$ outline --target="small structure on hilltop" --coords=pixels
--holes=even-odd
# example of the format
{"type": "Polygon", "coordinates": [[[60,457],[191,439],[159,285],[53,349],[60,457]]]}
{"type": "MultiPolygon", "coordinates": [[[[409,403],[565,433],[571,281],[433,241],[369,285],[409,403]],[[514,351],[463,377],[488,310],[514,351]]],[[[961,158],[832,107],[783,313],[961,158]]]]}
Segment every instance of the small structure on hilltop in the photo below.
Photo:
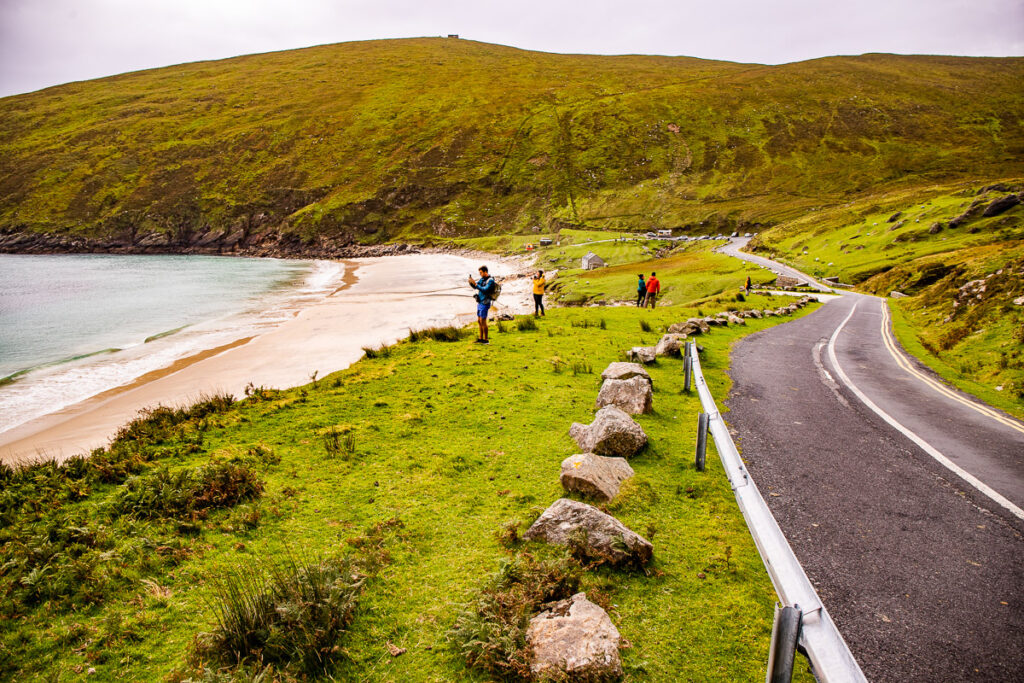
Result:
{"type": "Polygon", "coordinates": [[[604,260],[592,252],[588,252],[582,259],[582,268],[586,270],[594,269],[606,266],[604,260]]]}

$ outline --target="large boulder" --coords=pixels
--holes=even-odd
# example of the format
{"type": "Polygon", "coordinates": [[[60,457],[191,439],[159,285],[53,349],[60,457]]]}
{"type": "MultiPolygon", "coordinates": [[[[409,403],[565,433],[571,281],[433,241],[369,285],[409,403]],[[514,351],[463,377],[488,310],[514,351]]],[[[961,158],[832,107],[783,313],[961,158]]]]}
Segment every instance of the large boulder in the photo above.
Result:
{"type": "Polygon", "coordinates": [[[638,376],[643,378],[651,383],[651,379],[647,371],[640,365],[636,363],[624,362],[612,362],[601,374],[602,379],[626,380],[638,376]]]}
{"type": "Polygon", "coordinates": [[[682,347],[684,346],[686,338],[686,334],[678,334],[670,333],[663,336],[659,341],[655,349],[656,356],[680,356],[682,347]]]}
{"type": "Polygon", "coordinates": [[[604,560],[613,565],[644,566],[653,556],[653,547],[651,543],[631,530],[615,518],[588,504],[566,498],[562,498],[553,503],[531,526],[523,536],[529,540],[540,540],[557,545],[567,545],[571,540],[577,550],[590,558],[604,560]]]}
{"type": "Polygon", "coordinates": [[[570,435],[577,443],[581,451],[605,455],[623,457],[631,457],[640,451],[647,443],[647,437],[642,428],[625,412],[614,406],[605,406],[598,411],[593,422],[589,426],[574,422],[570,428],[570,435]]]}
{"type": "Polygon", "coordinates": [[[595,408],[602,408],[606,406],[615,406],[630,414],[644,414],[652,412],[652,387],[650,379],[642,376],[635,376],[627,380],[606,379],[602,385],[595,403],[595,408]]]}
{"type": "Polygon", "coordinates": [[[585,593],[578,593],[570,598],[553,604],[549,609],[532,618],[526,632],[531,672],[537,680],[602,681],[617,679],[623,674],[619,652],[621,636],[608,615],[601,607],[587,600],[585,593]]]}
{"type": "Polygon", "coordinates": [[[695,336],[709,331],[710,327],[702,318],[691,318],[684,322],[672,324],[668,329],[668,333],[678,334],[682,334],[690,336],[695,336]]]}
{"type": "Polygon", "coordinates": [[[621,483],[635,475],[625,458],[600,456],[592,453],[572,455],[562,461],[560,481],[565,491],[574,492],[605,501],[613,499],[618,493],[621,483]]]}
{"type": "Polygon", "coordinates": [[[729,323],[735,325],[746,325],[745,320],[741,317],[733,313],[730,313],[727,318],[729,323]]]}
{"type": "Polygon", "coordinates": [[[632,347],[627,353],[628,358],[634,361],[645,364],[651,364],[656,362],[656,349],[653,347],[632,347]]]}

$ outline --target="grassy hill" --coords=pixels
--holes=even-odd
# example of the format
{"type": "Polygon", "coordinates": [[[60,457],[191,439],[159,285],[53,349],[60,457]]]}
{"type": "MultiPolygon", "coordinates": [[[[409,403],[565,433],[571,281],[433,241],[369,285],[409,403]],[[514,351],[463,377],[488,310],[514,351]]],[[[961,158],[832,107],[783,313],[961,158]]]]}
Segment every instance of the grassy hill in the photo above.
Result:
{"type": "Polygon", "coordinates": [[[454,39],[412,39],[349,43],[170,67],[61,86],[0,100],[0,231],[50,232],[136,243],[151,231],[166,234],[172,251],[207,232],[233,234],[229,247],[269,231],[335,243],[434,239],[557,228],[567,224],[614,230],[678,225],[708,231],[746,224],[774,224],[871,194],[947,182],[988,180],[1024,175],[1024,59],[864,55],[767,66],[667,57],[556,55],[454,39]]]}

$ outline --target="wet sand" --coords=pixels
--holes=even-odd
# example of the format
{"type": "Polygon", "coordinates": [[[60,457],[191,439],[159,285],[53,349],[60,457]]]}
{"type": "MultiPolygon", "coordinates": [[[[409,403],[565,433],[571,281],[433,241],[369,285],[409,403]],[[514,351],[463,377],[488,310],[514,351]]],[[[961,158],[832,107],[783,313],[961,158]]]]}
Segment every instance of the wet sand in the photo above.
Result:
{"type": "MultiPolygon", "coordinates": [[[[510,260],[480,259],[444,254],[416,254],[347,261],[343,285],[324,299],[298,311],[295,317],[264,333],[201,352],[119,387],[0,434],[0,462],[18,462],[42,458],[62,460],[107,444],[118,428],[135,417],[141,409],[158,405],[175,406],[189,403],[208,393],[225,392],[241,398],[246,385],[282,388],[306,384],[315,371],[319,378],[348,366],[363,356],[362,347],[391,343],[408,335],[409,330],[452,323],[467,324],[475,319],[475,305],[467,279],[485,261],[500,280],[525,269],[523,264],[510,260]]],[[[504,280],[502,297],[492,311],[520,313],[532,309],[528,278],[504,280]]]]}

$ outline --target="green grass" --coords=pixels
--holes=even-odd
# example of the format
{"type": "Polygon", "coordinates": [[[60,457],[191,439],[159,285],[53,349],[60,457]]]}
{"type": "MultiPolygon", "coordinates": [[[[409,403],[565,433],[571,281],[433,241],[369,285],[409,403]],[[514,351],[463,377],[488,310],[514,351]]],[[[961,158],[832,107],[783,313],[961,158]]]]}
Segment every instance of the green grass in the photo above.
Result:
{"type": "Polygon", "coordinates": [[[731,257],[711,252],[714,243],[681,243],[665,257],[625,263],[583,272],[580,268],[560,271],[552,286],[559,301],[572,304],[595,302],[634,302],[636,295],[637,275],[655,272],[662,286],[659,302],[663,305],[693,301],[707,296],[740,291],[748,274],[756,285],[769,282],[776,277],[768,271],[731,257]]]}
{"type": "MultiPolygon", "coordinates": [[[[281,392],[262,390],[231,409],[174,425],[142,449],[173,469],[201,468],[212,459],[249,458],[265,485],[262,497],[235,510],[214,511],[182,531],[172,521],[113,518],[119,539],[105,569],[120,575],[88,603],[70,610],[51,601],[32,607],[6,601],[0,627],[0,669],[17,679],[57,674],[73,680],[94,666],[92,680],[155,679],[186,672],[194,636],[216,626],[217,578],[291,554],[314,557],[357,552],[361,530],[397,518],[405,526],[380,544],[381,569],[366,582],[340,647],[337,677],[370,680],[487,680],[467,670],[445,635],[508,553],[498,536],[511,519],[525,525],[562,493],[558,478],[560,460],[577,451],[567,432],[570,422],[590,420],[599,383],[597,372],[632,345],[654,343],[659,334],[643,332],[636,322],[641,315],[656,329],[694,314],[694,309],[675,307],[643,312],[625,307],[588,311],[556,309],[537,322],[537,330],[493,332],[490,347],[425,339],[396,344],[388,355],[363,360],[312,385],[281,392]],[[157,547],[177,548],[174,563],[146,563],[124,550],[142,537],[157,547]],[[350,458],[331,457],[320,437],[330,427],[355,439],[350,458]],[[408,651],[397,658],[388,654],[387,642],[408,651]]],[[[655,559],[648,574],[623,574],[604,567],[584,574],[582,589],[608,597],[613,619],[633,647],[623,651],[626,681],[761,680],[766,659],[774,594],[717,458],[710,456],[707,473],[697,473],[692,463],[698,398],[683,393],[679,361],[665,360],[650,368],[656,389],[654,414],[638,417],[651,439],[651,447],[631,462],[637,474],[609,509],[626,524],[654,542],[655,559]]],[[[78,526],[93,527],[124,484],[95,484],[81,501],[61,496],[42,508],[24,502],[5,532],[4,557],[59,515],[79,517],[78,526]]],[[[729,345],[739,337],[778,321],[749,320],[746,328],[717,329],[703,340],[708,381],[718,398],[726,396],[729,345]]],[[[767,301],[753,295],[744,305],[766,307],[767,301]]],[[[143,475],[155,466],[142,462],[143,475]]]]}
{"type": "Polygon", "coordinates": [[[0,229],[51,231],[131,240],[151,230],[169,233],[179,245],[204,226],[255,233],[279,231],[338,242],[440,241],[510,232],[534,237],[564,228],[631,231],[674,226],[713,234],[740,226],[768,226],[882,192],[927,187],[937,183],[1022,175],[1024,60],[886,55],[829,58],[776,66],[741,64],[680,57],[563,55],[532,52],[471,41],[421,38],[347,43],[162,68],[66,85],[0,100],[0,229]]]}

